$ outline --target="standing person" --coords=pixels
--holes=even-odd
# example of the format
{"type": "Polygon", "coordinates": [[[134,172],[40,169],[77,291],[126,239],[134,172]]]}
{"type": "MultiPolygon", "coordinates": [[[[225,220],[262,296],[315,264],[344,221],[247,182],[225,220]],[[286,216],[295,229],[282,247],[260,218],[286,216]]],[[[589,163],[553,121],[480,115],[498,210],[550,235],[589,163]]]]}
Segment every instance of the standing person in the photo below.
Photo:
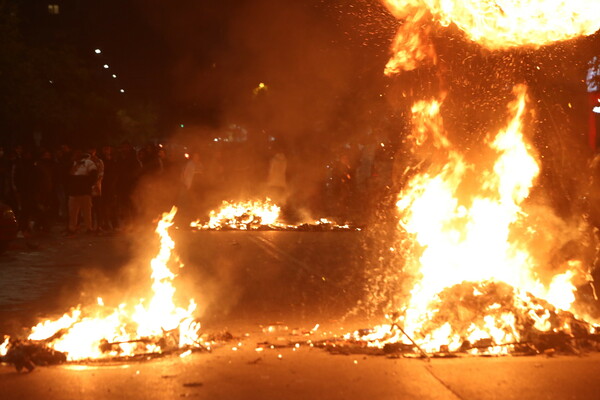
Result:
{"type": "Polygon", "coordinates": [[[155,146],[151,144],[147,144],[144,148],[140,150],[140,157],[142,172],[143,175],[153,175],[162,173],[163,171],[162,161],[159,154],[159,149],[155,146]]]}
{"type": "Polygon", "coordinates": [[[69,176],[68,185],[69,202],[68,200],[69,212],[68,235],[74,235],[77,229],[78,225],[79,214],[81,213],[83,218],[84,226],[86,233],[92,232],[92,187],[97,180],[97,168],[94,162],[90,159],[89,155],[78,150],[74,152],[74,161],[69,176]]]}
{"type": "Polygon", "coordinates": [[[103,164],[104,172],[102,182],[102,199],[99,211],[99,226],[102,230],[111,231],[117,229],[118,225],[117,211],[117,199],[118,169],[117,162],[114,156],[113,146],[103,146],[101,157],[103,164]]]}
{"type": "Polygon", "coordinates": [[[58,202],[58,215],[60,219],[68,219],[68,199],[67,188],[68,180],[73,161],[73,151],[70,146],[66,144],[62,144],[56,154],[57,171],[56,190],[56,194],[58,202]]]}
{"type": "Polygon", "coordinates": [[[273,154],[269,162],[267,181],[267,185],[268,195],[274,200],[276,204],[282,204],[286,201],[287,181],[287,158],[280,144],[273,149],[273,154]]]}
{"type": "Polygon", "coordinates": [[[97,175],[96,181],[92,187],[92,230],[96,231],[100,231],[100,210],[102,206],[102,184],[104,176],[104,164],[102,160],[97,155],[97,151],[95,147],[91,147],[88,151],[90,156],[90,160],[96,165],[97,175]]]}
{"type": "Polygon", "coordinates": [[[35,164],[37,187],[36,201],[37,207],[37,228],[43,231],[49,231],[50,225],[55,209],[56,202],[55,201],[56,165],[49,150],[42,150],[40,158],[35,164]]]}
{"type": "Polygon", "coordinates": [[[193,152],[184,166],[181,176],[181,186],[178,203],[182,211],[182,215],[186,223],[193,218],[193,212],[197,210],[192,210],[192,204],[198,202],[196,190],[199,183],[198,177],[201,172],[200,156],[198,152],[193,152]]]}
{"type": "Polygon", "coordinates": [[[28,149],[24,149],[20,146],[16,147],[17,157],[13,166],[12,175],[14,188],[17,195],[18,203],[17,219],[19,223],[19,228],[24,236],[28,236],[31,232],[36,206],[36,172],[32,152],[28,149]]]}
{"type": "Polygon", "coordinates": [[[117,194],[117,203],[119,211],[119,217],[120,227],[127,229],[133,221],[135,214],[135,209],[132,196],[140,174],[141,166],[138,160],[135,150],[128,141],[121,143],[121,145],[117,162],[118,169],[117,194]]]}

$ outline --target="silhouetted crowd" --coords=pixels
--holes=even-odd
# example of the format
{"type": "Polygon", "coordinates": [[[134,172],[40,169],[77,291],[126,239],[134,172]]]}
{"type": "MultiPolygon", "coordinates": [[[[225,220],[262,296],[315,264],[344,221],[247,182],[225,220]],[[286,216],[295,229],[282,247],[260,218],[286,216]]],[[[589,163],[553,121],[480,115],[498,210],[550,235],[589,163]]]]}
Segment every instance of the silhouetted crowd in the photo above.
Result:
{"type": "Polygon", "coordinates": [[[207,215],[224,201],[237,201],[269,197],[282,207],[286,217],[293,221],[301,221],[305,216],[332,217],[339,222],[364,220],[377,201],[387,194],[396,191],[404,175],[403,158],[394,159],[394,150],[386,144],[376,142],[341,147],[330,154],[329,161],[312,168],[307,175],[307,158],[276,142],[266,148],[239,142],[192,148],[149,144],[141,147],[124,142],[117,146],[77,148],[64,144],[54,149],[20,146],[0,149],[0,201],[10,206],[16,214],[20,232],[25,236],[59,227],[65,235],[72,236],[78,233],[99,234],[133,229],[139,221],[151,221],[174,205],[179,207],[179,223],[185,224],[207,215]]]}
{"type": "Polygon", "coordinates": [[[7,149],[0,147],[0,200],[11,207],[17,217],[19,229],[24,236],[37,232],[48,232],[52,226],[65,226],[64,234],[73,236],[76,232],[89,233],[111,232],[129,228],[138,211],[133,196],[134,188],[144,176],[161,174],[165,170],[166,156],[165,150],[161,146],[148,145],[137,150],[127,141],[116,147],[111,146],[80,148],[73,148],[68,145],[62,145],[55,149],[31,148],[19,145],[7,149]]]}

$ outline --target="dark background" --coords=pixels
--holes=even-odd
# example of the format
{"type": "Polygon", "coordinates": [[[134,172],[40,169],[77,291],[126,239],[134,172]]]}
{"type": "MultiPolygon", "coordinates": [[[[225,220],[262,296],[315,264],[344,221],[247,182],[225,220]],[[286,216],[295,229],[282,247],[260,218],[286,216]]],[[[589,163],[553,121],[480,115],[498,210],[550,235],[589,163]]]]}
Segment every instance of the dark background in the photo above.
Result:
{"type": "Polygon", "coordinates": [[[382,72],[389,55],[389,46],[400,21],[395,20],[378,0],[305,0],[301,1],[247,0],[206,1],[180,0],[175,3],[158,0],[76,0],[30,1],[0,0],[0,32],[2,36],[0,88],[0,127],[3,145],[32,142],[36,136],[48,145],[69,142],[117,143],[125,139],[138,143],[175,136],[209,141],[233,124],[246,128],[252,138],[263,140],[269,136],[286,139],[294,149],[309,148],[315,153],[349,142],[389,141],[397,146],[408,125],[407,109],[415,99],[434,95],[433,88],[441,75],[451,94],[444,105],[446,123],[459,139],[471,144],[481,141],[482,136],[503,123],[513,84],[527,82],[539,113],[540,149],[558,134],[562,149],[585,143],[587,109],[584,79],[589,58],[600,51],[599,34],[538,49],[518,49],[492,53],[466,41],[461,33],[451,27],[434,29],[434,41],[440,60],[437,73],[424,68],[387,79],[382,72]],[[59,15],[49,13],[48,4],[59,5],[59,15]],[[262,81],[268,90],[255,90],[262,81]]]}

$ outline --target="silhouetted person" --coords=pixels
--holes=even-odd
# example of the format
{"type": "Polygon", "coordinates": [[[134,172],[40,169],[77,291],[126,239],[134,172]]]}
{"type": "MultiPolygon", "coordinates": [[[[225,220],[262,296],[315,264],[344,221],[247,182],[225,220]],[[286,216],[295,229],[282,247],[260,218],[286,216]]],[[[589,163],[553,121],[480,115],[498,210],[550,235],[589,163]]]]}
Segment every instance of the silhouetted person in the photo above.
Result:
{"type": "Polygon", "coordinates": [[[104,167],[104,176],[102,182],[102,199],[99,211],[99,227],[103,230],[115,230],[118,226],[118,210],[117,195],[118,167],[117,162],[114,156],[114,149],[110,146],[104,146],[100,158],[102,159],[104,167]]]}
{"type": "Polygon", "coordinates": [[[97,180],[97,168],[94,162],[90,158],[89,154],[76,151],[74,155],[74,161],[69,176],[68,182],[69,206],[69,215],[68,234],[71,235],[75,233],[77,229],[79,220],[79,214],[81,213],[84,224],[84,230],[89,233],[92,229],[92,187],[97,180]]]}
{"type": "Polygon", "coordinates": [[[14,162],[12,171],[13,183],[17,196],[18,204],[17,213],[17,217],[19,224],[19,228],[24,235],[30,234],[31,226],[36,208],[36,172],[32,153],[28,150],[24,150],[21,146],[16,147],[17,157],[14,162]]]}
{"type": "Polygon", "coordinates": [[[118,204],[120,221],[125,227],[131,223],[135,215],[135,208],[132,195],[140,174],[140,165],[135,151],[129,142],[122,142],[117,160],[118,177],[117,186],[117,200],[118,204]]]}
{"type": "Polygon", "coordinates": [[[99,217],[102,200],[102,186],[104,174],[104,164],[102,160],[97,155],[96,147],[92,147],[87,151],[90,156],[90,160],[96,165],[97,173],[96,181],[92,187],[92,230],[97,231],[99,227],[99,217]]]}
{"type": "Polygon", "coordinates": [[[56,164],[52,157],[51,153],[47,150],[43,150],[39,159],[35,164],[37,189],[37,224],[36,228],[45,231],[49,230],[56,203],[56,199],[55,195],[56,191],[56,164]]]}
{"type": "Polygon", "coordinates": [[[60,218],[68,218],[68,198],[67,189],[68,179],[73,161],[73,152],[70,146],[66,144],[62,144],[56,153],[57,171],[56,189],[58,202],[58,214],[60,218]]]}
{"type": "Polygon", "coordinates": [[[267,177],[267,195],[274,200],[275,203],[282,206],[286,199],[287,185],[287,158],[281,146],[278,146],[273,149],[273,153],[269,161],[267,177]]]}

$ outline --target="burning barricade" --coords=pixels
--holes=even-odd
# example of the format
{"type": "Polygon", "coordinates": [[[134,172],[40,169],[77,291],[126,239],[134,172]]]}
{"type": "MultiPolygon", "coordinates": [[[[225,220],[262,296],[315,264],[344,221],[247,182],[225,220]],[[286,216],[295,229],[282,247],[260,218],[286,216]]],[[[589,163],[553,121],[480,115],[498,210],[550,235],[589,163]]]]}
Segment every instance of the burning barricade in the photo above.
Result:
{"type": "Polygon", "coordinates": [[[199,220],[193,221],[190,225],[191,229],[204,230],[230,230],[251,231],[255,230],[304,231],[324,231],[347,230],[360,230],[360,228],[349,224],[339,225],[333,221],[323,218],[310,222],[295,225],[285,223],[281,221],[281,208],[272,202],[270,197],[263,201],[259,200],[251,201],[233,202],[223,201],[220,209],[210,211],[208,221],[203,223],[199,220]]]}
{"type": "Polygon", "coordinates": [[[591,275],[582,259],[568,258],[557,263],[547,255],[579,231],[568,234],[567,224],[555,222],[550,209],[528,209],[527,199],[540,171],[534,150],[524,139],[523,129],[527,105],[527,88],[519,84],[514,89],[516,98],[509,106],[510,117],[504,129],[488,140],[490,159],[479,163],[469,160],[454,147],[444,129],[439,102],[416,102],[413,107],[413,142],[418,151],[428,145],[437,158],[428,168],[414,175],[398,198],[399,231],[406,250],[403,271],[412,277],[413,285],[405,306],[395,314],[390,324],[344,337],[370,347],[417,350],[423,354],[467,352],[481,354],[504,354],[514,351],[542,352],[551,349],[574,349],[574,340],[587,345],[597,339],[596,328],[588,316],[579,313],[575,303],[577,286],[591,282],[591,275]],[[546,231],[551,228],[562,234],[549,237],[546,231]]]}
{"type": "Polygon", "coordinates": [[[168,232],[176,212],[175,206],[169,213],[165,213],[155,229],[160,238],[160,249],[150,263],[152,284],[149,298],[141,298],[136,304],[123,303],[115,307],[105,306],[102,298],[98,298],[97,304],[93,306],[78,306],[58,319],[42,321],[31,329],[27,338],[23,340],[6,337],[0,348],[0,355],[3,361],[14,364],[18,370],[25,368],[31,370],[34,365],[52,364],[67,361],[129,357],[147,356],[169,353],[183,353],[191,350],[210,349],[212,342],[200,334],[200,324],[194,315],[197,306],[195,300],[190,298],[186,307],[176,304],[175,297],[176,288],[173,283],[177,269],[182,268],[183,264],[173,252],[175,245],[168,232]]]}
{"type": "MultiPolygon", "coordinates": [[[[412,105],[412,131],[408,138],[411,153],[419,162],[397,200],[399,247],[405,251],[395,273],[410,281],[403,305],[389,311],[389,324],[348,334],[332,347],[351,346],[420,354],[468,352],[478,354],[535,353],[553,350],[577,351],[575,345],[596,347],[597,329],[591,318],[577,306],[577,288],[591,283],[591,262],[572,256],[560,260],[552,259],[551,254],[571,240],[585,242],[585,222],[564,222],[549,208],[528,198],[540,175],[539,156],[524,134],[529,114],[527,86],[513,83],[514,100],[508,105],[509,119],[496,135],[487,135],[483,148],[459,150],[446,131],[441,111],[444,100],[452,89],[440,83],[440,94],[433,100],[416,99],[412,105]]],[[[505,50],[515,48],[534,48],[594,33],[600,28],[599,20],[590,16],[591,10],[600,11],[598,3],[592,0],[551,2],[535,0],[499,4],[493,1],[472,2],[423,0],[385,0],[385,4],[392,14],[402,21],[391,49],[392,55],[384,71],[388,76],[439,63],[434,38],[439,27],[453,25],[469,40],[489,50],[505,50]]],[[[386,285],[386,279],[377,279],[377,285],[386,285]]]]}

